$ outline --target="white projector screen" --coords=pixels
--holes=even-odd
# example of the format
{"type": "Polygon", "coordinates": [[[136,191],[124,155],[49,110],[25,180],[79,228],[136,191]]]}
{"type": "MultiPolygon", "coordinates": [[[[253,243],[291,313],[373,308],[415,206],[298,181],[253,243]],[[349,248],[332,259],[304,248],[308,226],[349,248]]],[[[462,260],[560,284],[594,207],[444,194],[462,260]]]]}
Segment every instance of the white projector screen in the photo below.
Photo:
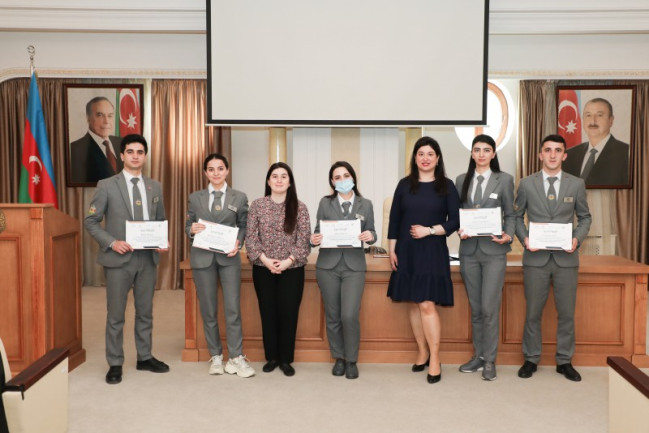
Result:
{"type": "Polygon", "coordinates": [[[485,124],[486,118],[488,23],[489,1],[484,0],[207,0],[208,100],[208,123],[220,125],[321,126],[409,126],[485,124]]]}

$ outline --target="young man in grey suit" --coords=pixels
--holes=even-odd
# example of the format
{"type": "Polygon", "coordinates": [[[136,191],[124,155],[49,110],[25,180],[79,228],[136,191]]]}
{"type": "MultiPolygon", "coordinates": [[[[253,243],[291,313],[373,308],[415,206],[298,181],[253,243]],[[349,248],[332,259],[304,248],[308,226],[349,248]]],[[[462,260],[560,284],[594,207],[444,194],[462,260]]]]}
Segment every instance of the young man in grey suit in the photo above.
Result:
{"type": "Polygon", "coordinates": [[[124,168],[122,172],[99,182],[84,222],[86,230],[99,243],[98,263],[104,267],[106,279],[107,305],[106,338],[106,358],[110,367],[105,380],[110,384],[120,383],[122,379],[123,349],[123,329],[128,292],[133,287],[135,310],[135,340],[137,352],[137,369],[160,373],[169,372],[169,367],[151,354],[152,343],[152,306],[159,253],[168,249],[150,250],[135,250],[125,241],[126,221],[150,220],[165,221],[165,211],[160,183],[142,175],[142,170],[148,149],[146,140],[142,136],[133,134],[122,138],[120,155],[124,168]],[[100,224],[105,217],[105,228],[100,224]]]}
{"type": "Polygon", "coordinates": [[[588,233],[592,220],[587,201],[584,180],[562,171],[562,163],[566,158],[566,142],[560,135],[549,135],[542,140],[539,157],[542,162],[542,170],[521,180],[515,202],[516,222],[516,235],[524,246],[523,265],[526,306],[526,315],[523,339],[523,353],[526,360],[517,373],[520,378],[529,378],[537,369],[537,365],[540,360],[542,347],[541,324],[542,315],[552,282],[558,317],[556,357],[556,371],[572,381],[580,381],[581,377],[571,364],[575,348],[574,320],[579,262],[578,248],[588,233]],[[525,212],[530,222],[573,224],[571,248],[567,250],[530,249],[529,233],[524,221],[525,212]],[[577,226],[573,223],[576,214],[577,226]]]}

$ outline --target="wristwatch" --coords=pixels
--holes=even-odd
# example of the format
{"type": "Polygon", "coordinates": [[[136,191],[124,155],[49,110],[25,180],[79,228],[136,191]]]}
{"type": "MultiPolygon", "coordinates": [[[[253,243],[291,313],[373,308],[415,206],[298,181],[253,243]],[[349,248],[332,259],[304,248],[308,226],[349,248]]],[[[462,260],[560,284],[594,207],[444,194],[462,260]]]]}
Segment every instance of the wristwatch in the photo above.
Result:
{"type": "Polygon", "coordinates": [[[430,233],[431,235],[435,235],[436,234],[434,226],[430,226],[432,227],[429,227],[430,233]]]}

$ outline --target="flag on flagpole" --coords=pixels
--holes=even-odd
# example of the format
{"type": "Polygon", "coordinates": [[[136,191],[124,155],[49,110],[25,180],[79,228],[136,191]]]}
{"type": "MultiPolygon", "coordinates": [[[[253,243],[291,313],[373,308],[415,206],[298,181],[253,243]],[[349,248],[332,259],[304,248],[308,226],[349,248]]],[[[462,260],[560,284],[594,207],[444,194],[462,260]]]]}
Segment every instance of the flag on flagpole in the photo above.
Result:
{"type": "Polygon", "coordinates": [[[575,90],[559,90],[558,119],[558,125],[559,133],[566,141],[566,148],[569,149],[581,143],[582,143],[582,127],[579,106],[579,96],[575,90]]]}
{"type": "Polygon", "coordinates": [[[25,123],[24,140],[22,152],[22,163],[19,188],[19,203],[52,203],[58,208],[54,174],[46,128],[35,72],[32,72],[29,91],[27,113],[25,123]]]}

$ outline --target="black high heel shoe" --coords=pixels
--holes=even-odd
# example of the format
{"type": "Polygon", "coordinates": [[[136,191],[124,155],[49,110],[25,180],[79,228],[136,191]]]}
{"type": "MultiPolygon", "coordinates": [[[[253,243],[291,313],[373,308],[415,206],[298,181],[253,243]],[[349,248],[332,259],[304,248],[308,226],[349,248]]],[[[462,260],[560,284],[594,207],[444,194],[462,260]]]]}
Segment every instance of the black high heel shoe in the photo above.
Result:
{"type": "Polygon", "coordinates": [[[433,384],[441,381],[441,363],[440,365],[440,373],[437,375],[433,375],[427,374],[427,381],[429,384],[433,384]]]}
{"type": "Polygon", "coordinates": [[[414,372],[420,372],[424,370],[425,368],[425,367],[429,366],[430,360],[430,356],[424,364],[413,364],[411,369],[413,373],[414,372]]]}

